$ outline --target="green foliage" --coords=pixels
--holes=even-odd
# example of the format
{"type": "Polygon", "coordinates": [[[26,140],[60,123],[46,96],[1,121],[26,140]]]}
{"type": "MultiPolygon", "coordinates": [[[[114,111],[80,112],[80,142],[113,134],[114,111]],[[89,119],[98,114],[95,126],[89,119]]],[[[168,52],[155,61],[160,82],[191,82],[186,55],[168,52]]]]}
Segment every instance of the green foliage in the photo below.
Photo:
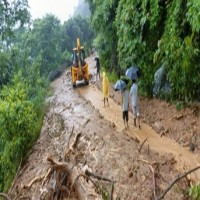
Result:
{"type": "MultiPolygon", "coordinates": [[[[172,95],[172,99],[176,99],[185,101],[194,100],[199,97],[199,92],[197,88],[200,83],[199,80],[199,65],[198,61],[199,51],[199,42],[195,39],[199,38],[198,32],[193,31],[193,24],[188,21],[186,16],[188,15],[187,10],[188,5],[185,1],[181,2],[174,1],[167,7],[167,16],[165,24],[165,31],[162,36],[158,43],[158,48],[154,56],[155,62],[164,61],[167,63],[167,69],[172,90],[171,95],[172,95]]],[[[192,17],[196,18],[195,16],[192,17]]]]}
{"type": "Polygon", "coordinates": [[[92,46],[92,41],[94,34],[89,24],[89,20],[86,18],[85,18],[80,15],[74,15],[76,16],[70,19],[66,22],[64,24],[62,27],[61,33],[63,40],[61,46],[63,52],[66,48],[71,54],[73,49],[76,45],[76,42],[77,38],[80,38],[81,44],[86,47],[85,48],[86,50],[90,47],[92,46]]]}
{"type": "Polygon", "coordinates": [[[200,184],[192,186],[189,190],[189,196],[192,197],[193,200],[200,200],[200,184]]]}
{"type": "Polygon", "coordinates": [[[93,27],[96,31],[97,35],[97,38],[94,43],[95,46],[98,51],[99,55],[101,59],[101,65],[106,68],[112,71],[112,70],[116,70],[118,66],[117,45],[117,39],[116,28],[114,25],[115,15],[116,9],[118,5],[119,0],[101,0],[97,1],[87,0],[89,4],[91,12],[91,22],[93,27]]]}
{"type": "Polygon", "coordinates": [[[28,7],[28,1],[26,0],[20,0],[12,1],[4,0],[0,0],[0,39],[6,39],[12,36],[13,34],[13,28],[17,26],[22,26],[27,23],[29,22],[30,16],[30,15],[27,9],[28,7]]]}
{"type": "Polygon", "coordinates": [[[9,81],[12,74],[12,68],[10,60],[10,55],[8,53],[4,52],[3,52],[1,53],[0,54],[0,87],[2,87],[2,85],[7,83],[9,81]]]}
{"type": "Polygon", "coordinates": [[[176,109],[180,111],[181,110],[183,109],[183,103],[181,102],[177,102],[176,105],[176,109]]]}
{"type": "Polygon", "coordinates": [[[159,67],[166,62],[166,69],[171,88],[170,97],[172,100],[191,101],[199,100],[200,93],[199,89],[200,81],[200,67],[199,63],[200,49],[200,0],[194,0],[179,1],[139,0],[135,1],[129,0],[115,0],[97,1],[87,0],[90,6],[92,17],[92,22],[93,26],[97,32],[97,36],[95,43],[98,49],[104,67],[113,69],[112,65],[114,60],[116,60],[114,69],[123,72],[134,63],[140,67],[142,71],[142,75],[139,81],[140,88],[144,95],[151,96],[153,84],[154,74],[159,67]],[[120,70],[118,69],[120,65],[120,70]]]}
{"type": "Polygon", "coordinates": [[[193,31],[196,32],[198,32],[199,34],[200,30],[200,11],[199,13],[200,5],[200,1],[196,0],[189,0],[191,1],[187,1],[187,6],[186,4],[188,11],[186,15],[187,19],[190,23],[193,31]]]}
{"type": "Polygon", "coordinates": [[[79,0],[79,4],[78,5],[74,10],[74,16],[79,15],[80,15],[85,18],[89,17],[90,16],[90,12],[88,4],[84,2],[86,1],[83,0],[79,0]]]}
{"type": "Polygon", "coordinates": [[[59,20],[54,16],[52,15],[46,15],[43,19],[39,19],[34,21],[33,26],[33,30],[32,28],[31,32],[27,32],[28,36],[29,36],[27,45],[30,44],[31,50],[31,57],[34,59],[38,57],[39,55],[41,58],[41,66],[40,70],[42,75],[43,74],[48,75],[49,72],[58,67],[59,64],[61,59],[61,55],[60,34],[60,28],[61,28],[59,20]]]}
{"type": "Polygon", "coordinates": [[[114,70],[110,73],[111,72],[106,72],[107,75],[110,82],[116,82],[118,78],[118,77],[115,71],[114,70]]]}
{"type": "Polygon", "coordinates": [[[7,188],[9,186],[10,182],[14,176],[16,168],[16,162],[18,165],[20,160],[24,155],[25,151],[30,143],[26,143],[31,139],[31,135],[33,130],[33,124],[32,122],[36,116],[35,115],[31,102],[27,101],[27,85],[22,82],[18,82],[18,77],[15,77],[14,83],[13,87],[4,87],[1,93],[0,110],[0,124],[1,139],[3,143],[1,147],[1,160],[0,158],[2,172],[3,176],[3,184],[4,182],[3,188],[7,188]]]}
{"type": "Polygon", "coordinates": [[[108,190],[106,186],[102,184],[97,184],[96,187],[96,192],[100,194],[101,194],[103,200],[109,200],[110,199],[110,195],[108,190]]]}
{"type": "MultiPolygon", "coordinates": [[[[39,77],[35,78],[35,80],[31,74],[29,76],[30,79],[25,79],[20,71],[17,75],[15,75],[12,81],[8,86],[4,86],[0,94],[0,133],[1,131],[0,140],[1,141],[0,148],[0,167],[2,175],[0,185],[0,190],[6,191],[9,187],[15,175],[18,166],[21,160],[25,158],[33,143],[37,137],[39,133],[42,123],[42,116],[43,118],[42,108],[44,105],[44,98],[39,97],[39,93],[41,93],[39,77]],[[37,92],[33,90],[34,86],[36,88],[37,92]]],[[[37,74],[33,76],[37,76],[37,74]]]]}

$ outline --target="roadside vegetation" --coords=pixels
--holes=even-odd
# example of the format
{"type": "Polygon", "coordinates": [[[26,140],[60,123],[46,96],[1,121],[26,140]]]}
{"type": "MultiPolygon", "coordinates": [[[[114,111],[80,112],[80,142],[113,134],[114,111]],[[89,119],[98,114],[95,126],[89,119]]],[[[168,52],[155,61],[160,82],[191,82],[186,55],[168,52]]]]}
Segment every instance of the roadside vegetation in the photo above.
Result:
{"type": "Polygon", "coordinates": [[[27,9],[28,7],[27,1],[23,0],[11,4],[10,1],[0,1],[0,8],[2,12],[0,12],[1,21],[0,26],[0,191],[7,191],[11,185],[19,166],[22,166],[39,134],[42,126],[43,118],[45,112],[48,107],[45,103],[45,98],[49,90],[49,80],[53,80],[58,73],[62,73],[63,70],[71,64],[71,57],[72,49],[76,42],[76,38],[80,37],[87,49],[91,49],[92,40],[93,36],[93,32],[90,27],[88,18],[80,15],[76,15],[62,24],[54,15],[48,14],[43,18],[32,21],[29,13],[27,9]]]}
{"type": "Polygon", "coordinates": [[[117,72],[118,76],[123,75],[127,68],[134,64],[141,68],[142,74],[139,83],[140,91],[142,95],[149,96],[153,95],[152,89],[153,89],[154,74],[163,64],[165,69],[168,80],[170,84],[170,92],[167,97],[164,95],[162,96],[169,100],[176,100],[188,102],[193,101],[199,101],[200,93],[199,89],[200,81],[200,66],[199,62],[200,52],[200,1],[196,0],[189,1],[189,0],[182,1],[168,0],[140,0],[136,1],[128,0],[99,0],[99,1],[85,0],[89,3],[91,11],[91,22],[97,33],[95,44],[99,52],[103,66],[109,70],[117,72]]]}

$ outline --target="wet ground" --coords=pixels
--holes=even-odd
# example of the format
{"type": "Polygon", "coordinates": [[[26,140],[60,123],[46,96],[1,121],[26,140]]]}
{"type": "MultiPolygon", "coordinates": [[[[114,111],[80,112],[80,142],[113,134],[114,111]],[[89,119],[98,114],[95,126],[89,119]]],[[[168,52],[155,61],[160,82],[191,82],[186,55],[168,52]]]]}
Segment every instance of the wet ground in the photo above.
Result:
{"type": "MultiPolygon", "coordinates": [[[[184,113],[177,113],[169,106],[161,101],[159,105],[153,100],[140,99],[142,126],[140,130],[132,125],[133,120],[130,116],[129,131],[124,130],[121,107],[119,104],[120,98],[120,94],[113,91],[111,86],[109,102],[110,106],[104,108],[100,88],[100,81],[96,82],[95,78],[94,58],[92,57],[87,59],[90,66],[91,80],[89,86],[85,86],[81,83],[73,90],[71,83],[70,71],[66,71],[61,77],[52,83],[53,95],[47,99],[50,105],[49,110],[44,118],[44,122],[40,137],[30,153],[30,155],[26,163],[19,172],[16,181],[10,191],[9,195],[14,199],[20,199],[24,198],[31,199],[64,199],[64,197],[57,198],[55,194],[57,189],[54,173],[48,180],[47,176],[50,165],[46,158],[50,156],[57,161],[66,162],[70,169],[71,176],[69,182],[75,181],[68,189],[67,199],[111,199],[130,200],[147,200],[156,199],[176,177],[179,174],[200,164],[200,160],[198,157],[198,147],[195,148],[195,152],[191,152],[189,146],[189,139],[186,140],[186,130],[184,131],[182,139],[172,134],[172,130],[180,130],[184,124],[177,126],[175,121],[179,123],[186,117],[184,113]],[[81,134],[76,146],[66,161],[64,157],[78,134],[81,134]],[[85,178],[86,169],[102,178],[105,177],[111,181],[103,181],[93,177],[89,180],[85,178]],[[83,173],[85,175],[80,178],[75,183],[76,177],[83,173]],[[165,113],[160,110],[164,108],[166,109],[165,113]],[[184,139],[184,145],[180,142],[184,139]],[[183,118],[179,115],[183,114],[183,118]],[[30,184],[35,179],[36,181],[30,184]]],[[[180,181],[167,193],[164,199],[189,199],[187,195],[187,189],[192,182],[199,180],[200,173],[196,171],[180,181]]],[[[197,121],[192,124],[197,126],[196,131],[198,128],[197,121]]]]}

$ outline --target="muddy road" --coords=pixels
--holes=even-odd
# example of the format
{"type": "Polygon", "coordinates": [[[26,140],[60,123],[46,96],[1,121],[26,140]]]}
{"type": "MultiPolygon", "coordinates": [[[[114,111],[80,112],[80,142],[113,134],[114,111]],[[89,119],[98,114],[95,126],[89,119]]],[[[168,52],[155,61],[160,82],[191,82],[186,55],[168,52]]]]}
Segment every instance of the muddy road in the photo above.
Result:
{"type": "MultiPolygon", "coordinates": [[[[80,83],[76,89],[72,89],[70,71],[68,70],[59,78],[52,83],[53,95],[47,99],[50,106],[48,111],[45,116],[42,130],[37,142],[33,148],[27,161],[21,168],[18,173],[15,181],[9,192],[9,196],[13,199],[32,199],[36,200],[41,199],[89,199],[94,200],[98,199],[143,200],[148,200],[155,199],[160,196],[175,178],[180,174],[199,165],[200,161],[198,157],[198,153],[191,152],[188,147],[183,147],[172,138],[165,136],[161,136],[145,123],[145,116],[142,114],[142,123],[141,130],[132,126],[133,122],[132,116],[130,119],[129,130],[124,130],[121,107],[118,103],[119,95],[111,90],[111,96],[116,98],[109,98],[110,107],[103,107],[102,94],[99,88],[100,82],[95,82],[95,75],[94,58],[92,57],[87,59],[90,67],[91,79],[89,86],[84,86],[80,83]]],[[[189,199],[187,192],[190,185],[199,179],[200,173],[197,171],[182,179],[164,196],[164,199],[177,199],[175,200],[189,199]]]]}

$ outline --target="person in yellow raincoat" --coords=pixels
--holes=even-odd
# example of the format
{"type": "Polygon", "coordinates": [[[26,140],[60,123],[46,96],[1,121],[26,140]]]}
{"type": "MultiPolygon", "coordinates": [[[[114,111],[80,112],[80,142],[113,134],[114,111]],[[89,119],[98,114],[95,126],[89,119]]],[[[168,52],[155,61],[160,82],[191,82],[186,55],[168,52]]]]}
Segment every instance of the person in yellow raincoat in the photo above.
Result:
{"type": "Polygon", "coordinates": [[[109,81],[107,76],[105,72],[103,72],[103,74],[102,87],[104,102],[104,108],[106,105],[105,106],[107,100],[107,105],[109,106],[108,98],[109,94],[109,81]]]}

